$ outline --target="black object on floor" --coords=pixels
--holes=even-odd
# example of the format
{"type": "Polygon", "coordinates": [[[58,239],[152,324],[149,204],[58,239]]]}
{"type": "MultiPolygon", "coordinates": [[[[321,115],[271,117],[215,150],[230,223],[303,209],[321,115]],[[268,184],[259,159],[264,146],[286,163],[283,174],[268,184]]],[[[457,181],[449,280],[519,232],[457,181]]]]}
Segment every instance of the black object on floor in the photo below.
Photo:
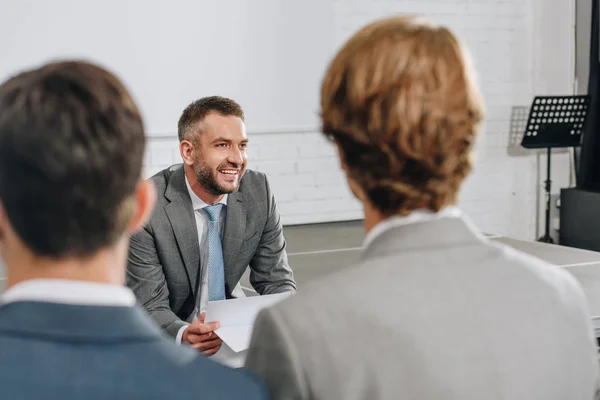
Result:
{"type": "Polygon", "coordinates": [[[559,238],[561,245],[595,251],[600,251],[600,192],[588,191],[577,188],[561,189],[560,221],[559,238]]]}
{"type": "Polygon", "coordinates": [[[589,97],[584,95],[575,96],[536,96],[532,103],[526,128],[521,145],[528,149],[547,149],[547,175],[545,183],[546,201],[545,226],[545,233],[538,241],[549,243],[553,243],[550,233],[551,187],[551,153],[553,148],[579,147],[581,140],[581,134],[586,121],[589,102],[589,97]]]}

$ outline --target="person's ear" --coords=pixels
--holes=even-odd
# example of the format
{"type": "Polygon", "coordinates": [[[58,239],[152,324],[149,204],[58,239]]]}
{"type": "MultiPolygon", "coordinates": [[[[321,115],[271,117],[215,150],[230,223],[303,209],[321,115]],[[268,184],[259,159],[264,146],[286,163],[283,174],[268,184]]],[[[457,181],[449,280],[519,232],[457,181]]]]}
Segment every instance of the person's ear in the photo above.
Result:
{"type": "Polygon", "coordinates": [[[146,180],[141,180],[138,185],[135,192],[135,212],[129,226],[129,233],[132,234],[142,229],[148,221],[152,212],[156,202],[156,190],[152,181],[146,180]]]}
{"type": "Polygon", "coordinates": [[[193,144],[188,140],[182,140],[180,143],[179,147],[181,158],[182,156],[183,161],[186,165],[191,166],[194,164],[195,156],[195,152],[196,150],[193,144]]]}

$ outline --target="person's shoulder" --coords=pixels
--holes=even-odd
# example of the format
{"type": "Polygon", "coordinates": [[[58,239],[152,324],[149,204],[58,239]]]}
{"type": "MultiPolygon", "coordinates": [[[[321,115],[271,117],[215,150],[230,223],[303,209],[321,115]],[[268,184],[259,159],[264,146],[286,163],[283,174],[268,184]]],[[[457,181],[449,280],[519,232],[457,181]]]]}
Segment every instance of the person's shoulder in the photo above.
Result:
{"type": "Polygon", "coordinates": [[[160,171],[156,173],[148,179],[153,182],[155,186],[158,193],[161,193],[165,191],[168,184],[172,175],[177,171],[183,168],[183,164],[175,164],[171,166],[160,171]]]}
{"type": "Polygon", "coordinates": [[[268,180],[266,174],[255,170],[247,169],[244,174],[241,180],[240,186],[240,190],[246,190],[250,188],[255,188],[258,186],[263,187],[267,184],[268,180]]]}
{"type": "Polygon", "coordinates": [[[308,282],[303,285],[302,290],[294,293],[284,300],[261,311],[263,319],[268,320],[269,323],[295,331],[301,332],[306,338],[325,326],[327,324],[323,324],[312,332],[305,331],[305,327],[310,326],[316,320],[320,320],[324,321],[329,318],[331,310],[338,310],[348,304],[349,299],[336,296],[332,296],[332,290],[338,282],[330,275],[338,275],[335,272],[319,280],[308,282]],[[327,303],[327,307],[322,306],[327,303]]]}
{"type": "Polygon", "coordinates": [[[191,384],[190,393],[200,393],[207,398],[232,398],[236,395],[245,399],[262,399],[266,398],[265,389],[260,381],[249,371],[245,369],[233,369],[220,364],[204,356],[197,354],[189,366],[187,370],[192,372],[192,379],[187,381],[191,384]]]}
{"type": "Polygon", "coordinates": [[[180,173],[183,177],[183,164],[175,164],[158,172],[151,176],[147,180],[153,183],[156,191],[156,203],[152,211],[150,219],[150,224],[162,211],[164,206],[170,202],[166,197],[166,192],[173,177],[176,173],[180,173]]]}
{"type": "Polygon", "coordinates": [[[252,203],[261,204],[265,207],[269,207],[269,201],[265,202],[265,199],[269,199],[272,195],[270,185],[267,177],[264,173],[248,169],[245,172],[241,180],[239,191],[241,195],[243,195],[246,200],[252,203]]]}
{"type": "Polygon", "coordinates": [[[265,399],[263,385],[255,376],[248,371],[243,369],[235,370],[218,363],[184,345],[180,346],[162,340],[159,352],[163,354],[164,367],[170,371],[163,375],[170,374],[170,379],[179,389],[181,394],[191,395],[198,394],[202,397],[211,398],[229,398],[235,396],[239,396],[245,399],[265,399]]]}
{"type": "Polygon", "coordinates": [[[580,303],[585,297],[582,286],[576,278],[569,272],[567,268],[551,264],[541,259],[508,246],[495,244],[493,247],[500,251],[504,262],[519,265],[524,270],[534,277],[536,281],[548,289],[552,290],[563,303],[580,303]]]}

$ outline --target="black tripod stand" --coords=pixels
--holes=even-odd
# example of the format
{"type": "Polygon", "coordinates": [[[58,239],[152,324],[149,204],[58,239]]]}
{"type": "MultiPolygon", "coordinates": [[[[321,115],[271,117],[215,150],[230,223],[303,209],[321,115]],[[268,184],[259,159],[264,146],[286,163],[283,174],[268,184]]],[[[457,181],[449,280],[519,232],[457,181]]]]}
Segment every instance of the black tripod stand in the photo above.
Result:
{"type": "Polygon", "coordinates": [[[545,230],[544,235],[537,240],[541,242],[554,243],[550,233],[551,191],[551,153],[553,148],[578,147],[581,141],[581,135],[586,119],[589,100],[588,96],[535,96],[530,111],[526,129],[521,145],[526,148],[531,149],[547,148],[547,174],[544,188],[546,195],[545,230]]]}

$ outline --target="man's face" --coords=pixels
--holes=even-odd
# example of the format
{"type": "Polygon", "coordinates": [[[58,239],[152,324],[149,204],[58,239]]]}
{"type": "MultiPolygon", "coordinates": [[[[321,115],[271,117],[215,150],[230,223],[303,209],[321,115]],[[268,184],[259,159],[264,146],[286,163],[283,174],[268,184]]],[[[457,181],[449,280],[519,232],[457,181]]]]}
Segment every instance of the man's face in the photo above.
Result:
{"type": "Polygon", "coordinates": [[[235,192],[239,187],[241,179],[246,169],[247,163],[246,147],[248,142],[244,122],[240,118],[233,116],[226,116],[215,113],[211,113],[205,117],[201,124],[201,130],[198,134],[193,168],[198,182],[212,194],[219,195],[235,192]]]}

